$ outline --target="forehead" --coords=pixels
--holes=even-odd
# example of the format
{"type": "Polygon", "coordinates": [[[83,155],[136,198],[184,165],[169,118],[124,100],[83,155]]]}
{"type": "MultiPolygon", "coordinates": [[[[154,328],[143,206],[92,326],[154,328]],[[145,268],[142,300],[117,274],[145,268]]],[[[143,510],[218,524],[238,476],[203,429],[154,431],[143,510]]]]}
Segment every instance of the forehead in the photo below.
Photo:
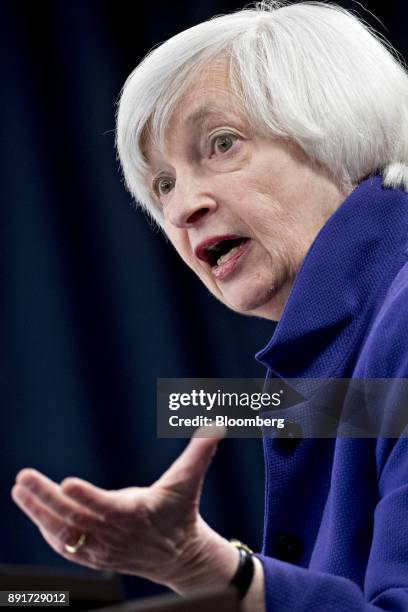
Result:
{"type": "Polygon", "coordinates": [[[164,155],[169,152],[198,129],[213,121],[217,122],[230,120],[247,123],[247,118],[240,99],[232,85],[227,61],[219,59],[209,64],[200,70],[175,105],[169,119],[166,124],[162,148],[151,136],[148,125],[142,140],[142,149],[148,163],[159,153],[164,155]]]}

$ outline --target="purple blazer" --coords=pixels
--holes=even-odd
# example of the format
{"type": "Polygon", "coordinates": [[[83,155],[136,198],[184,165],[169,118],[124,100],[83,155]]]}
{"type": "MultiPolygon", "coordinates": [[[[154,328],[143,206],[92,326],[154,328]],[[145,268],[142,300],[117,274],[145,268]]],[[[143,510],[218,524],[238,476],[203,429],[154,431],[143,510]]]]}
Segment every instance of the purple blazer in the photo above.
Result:
{"type": "MultiPolygon", "coordinates": [[[[318,439],[291,437],[284,439],[264,438],[266,477],[264,539],[262,553],[258,555],[265,570],[266,608],[268,612],[408,611],[408,438],[346,439],[318,439]]],[[[270,342],[256,357],[268,367],[268,376],[274,378],[407,378],[408,372],[408,194],[401,190],[384,188],[380,177],[374,176],[362,182],[327,222],[311,247],[299,272],[282,317],[270,342]]]]}

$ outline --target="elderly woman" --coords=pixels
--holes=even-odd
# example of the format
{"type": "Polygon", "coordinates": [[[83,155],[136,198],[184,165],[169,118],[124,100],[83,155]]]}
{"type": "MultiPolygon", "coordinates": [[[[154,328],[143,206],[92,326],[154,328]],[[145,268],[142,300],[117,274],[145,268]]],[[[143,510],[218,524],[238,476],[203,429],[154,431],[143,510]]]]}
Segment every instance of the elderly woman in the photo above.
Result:
{"type": "MultiPolygon", "coordinates": [[[[290,4],[272,2],[205,22],[175,36],[149,54],[127,80],[119,103],[117,143],[126,182],[135,198],[163,229],[180,255],[216,298],[237,312],[280,321],[272,339],[258,356],[273,378],[387,378],[408,376],[408,194],[408,79],[404,69],[382,41],[350,13],[338,7],[316,3],[290,4]]],[[[182,455],[152,487],[105,491],[74,477],[57,484],[30,468],[19,473],[12,497],[40,529],[47,542],[64,557],[87,566],[143,576],[182,593],[196,587],[234,584],[239,590],[244,610],[293,611],[408,610],[408,446],[405,439],[264,439],[267,478],[263,553],[256,555],[216,533],[199,515],[200,494],[205,474],[222,434],[193,438],[182,455]]]]}

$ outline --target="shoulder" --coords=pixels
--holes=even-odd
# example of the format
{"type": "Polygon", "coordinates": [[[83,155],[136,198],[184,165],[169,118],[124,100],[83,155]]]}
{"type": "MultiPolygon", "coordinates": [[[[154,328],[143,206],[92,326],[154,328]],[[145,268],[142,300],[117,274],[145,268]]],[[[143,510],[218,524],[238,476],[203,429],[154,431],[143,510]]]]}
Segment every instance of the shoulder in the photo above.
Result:
{"type": "Polygon", "coordinates": [[[408,254],[407,261],[401,268],[385,294],[379,301],[379,305],[362,346],[357,365],[357,374],[368,378],[408,378],[408,254]]]}

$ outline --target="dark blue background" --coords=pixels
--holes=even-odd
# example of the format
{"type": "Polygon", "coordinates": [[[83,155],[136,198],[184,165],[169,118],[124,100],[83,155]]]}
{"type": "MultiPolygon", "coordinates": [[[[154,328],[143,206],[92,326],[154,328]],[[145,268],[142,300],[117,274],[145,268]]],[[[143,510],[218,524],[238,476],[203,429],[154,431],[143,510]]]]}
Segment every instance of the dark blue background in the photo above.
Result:
{"type": "MultiPolygon", "coordinates": [[[[160,234],[151,230],[143,215],[132,208],[130,197],[122,185],[114,148],[114,105],[126,76],[153,45],[208,17],[242,7],[234,2],[217,1],[137,2],[84,0],[29,2],[8,2],[0,5],[2,132],[0,235],[0,273],[2,293],[0,305],[1,464],[0,479],[0,563],[23,563],[68,566],[44,542],[38,531],[8,497],[17,470],[32,465],[56,480],[75,474],[108,489],[148,484],[158,477],[186,444],[183,440],[157,440],[155,429],[155,386],[157,377],[261,377],[264,369],[253,360],[253,353],[264,345],[273,332],[273,323],[235,315],[209,295],[160,234]]],[[[226,537],[238,537],[256,549],[260,547],[263,521],[263,460],[260,440],[229,440],[222,443],[207,480],[201,509],[206,520],[226,537]]],[[[384,21],[385,30],[355,3],[340,1],[343,6],[356,9],[385,34],[402,53],[407,53],[405,2],[363,2],[384,21]]],[[[136,578],[132,586],[140,595],[155,591],[158,587],[136,578]]]]}

